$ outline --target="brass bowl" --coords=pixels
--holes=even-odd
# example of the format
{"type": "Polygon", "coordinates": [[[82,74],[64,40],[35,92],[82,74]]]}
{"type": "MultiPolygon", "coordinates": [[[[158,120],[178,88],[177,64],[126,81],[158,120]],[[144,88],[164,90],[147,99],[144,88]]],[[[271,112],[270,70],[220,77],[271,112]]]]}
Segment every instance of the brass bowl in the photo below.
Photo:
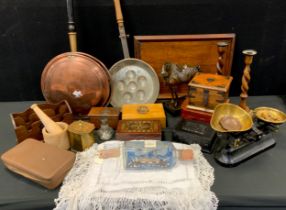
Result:
{"type": "Polygon", "coordinates": [[[229,103],[223,103],[216,106],[210,122],[212,129],[213,129],[218,132],[240,132],[248,130],[252,127],[253,123],[251,115],[239,106],[229,103]],[[223,128],[220,124],[220,120],[225,116],[229,116],[234,118],[238,120],[242,127],[238,130],[227,130],[223,128]]]}
{"type": "Polygon", "coordinates": [[[286,114],[283,112],[277,109],[269,107],[259,107],[255,109],[254,112],[257,118],[263,121],[270,123],[277,124],[281,124],[285,122],[286,120],[286,114]]]}

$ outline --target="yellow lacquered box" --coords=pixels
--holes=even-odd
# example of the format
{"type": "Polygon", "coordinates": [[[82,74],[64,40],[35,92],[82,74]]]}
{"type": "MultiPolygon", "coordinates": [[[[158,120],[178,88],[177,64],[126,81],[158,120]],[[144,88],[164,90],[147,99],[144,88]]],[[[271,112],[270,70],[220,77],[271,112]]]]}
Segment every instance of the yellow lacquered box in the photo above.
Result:
{"type": "Polygon", "coordinates": [[[155,104],[126,104],[122,106],[122,120],[159,120],[161,123],[161,128],[166,128],[166,116],[164,111],[163,104],[159,103],[155,104]]]}

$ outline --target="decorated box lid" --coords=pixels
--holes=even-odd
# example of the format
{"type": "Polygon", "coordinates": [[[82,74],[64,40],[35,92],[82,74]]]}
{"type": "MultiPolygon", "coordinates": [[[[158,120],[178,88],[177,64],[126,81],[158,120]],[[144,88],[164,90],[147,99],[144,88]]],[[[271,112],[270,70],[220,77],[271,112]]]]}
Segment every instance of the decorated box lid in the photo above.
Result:
{"type": "Polygon", "coordinates": [[[163,106],[161,103],[156,103],[158,104],[124,104],[122,107],[122,117],[127,119],[128,118],[132,119],[132,117],[144,116],[144,118],[153,118],[164,117],[165,119],[165,114],[163,106]]]}
{"type": "Polygon", "coordinates": [[[233,78],[230,76],[226,76],[214,74],[206,73],[197,73],[194,77],[189,83],[188,86],[190,87],[194,87],[207,89],[221,91],[226,92],[229,90],[231,82],[233,78]]]}
{"type": "Polygon", "coordinates": [[[90,133],[94,130],[95,127],[94,124],[84,121],[80,120],[76,121],[73,122],[73,123],[69,125],[68,130],[69,131],[73,133],[79,134],[90,133]]]}

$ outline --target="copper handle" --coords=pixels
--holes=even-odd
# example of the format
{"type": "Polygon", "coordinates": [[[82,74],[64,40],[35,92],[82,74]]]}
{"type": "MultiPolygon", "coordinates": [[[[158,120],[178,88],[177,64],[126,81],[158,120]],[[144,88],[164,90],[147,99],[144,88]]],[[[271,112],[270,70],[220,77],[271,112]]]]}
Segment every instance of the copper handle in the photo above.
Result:
{"type": "Polygon", "coordinates": [[[124,22],[123,19],[122,11],[121,9],[120,0],[114,0],[115,11],[116,15],[117,23],[120,24],[124,22]]]}

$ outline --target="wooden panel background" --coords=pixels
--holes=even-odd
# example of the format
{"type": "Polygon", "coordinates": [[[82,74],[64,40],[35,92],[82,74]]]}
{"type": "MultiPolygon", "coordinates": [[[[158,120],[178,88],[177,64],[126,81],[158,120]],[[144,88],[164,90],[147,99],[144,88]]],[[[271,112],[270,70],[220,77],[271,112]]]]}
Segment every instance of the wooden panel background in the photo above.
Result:
{"type": "MultiPolygon", "coordinates": [[[[231,69],[233,56],[235,41],[235,34],[205,34],[201,35],[167,35],[145,36],[134,36],[134,43],[135,57],[143,60],[151,65],[155,70],[159,78],[160,84],[160,90],[159,99],[170,98],[171,96],[169,89],[164,83],[163,79],[161,78],[160,73],[162,66],[165,62],[170,62],[182,65],[186,64],[191,66],[200,65],[202,72],[212,73],[216,73],[216,64],[218,59],[217,46],[217,42],[222,41],[227,41],[229,44],[226,49],[225,57],[224,64],[225,62],[224,71],[224,75],[231,75],[231,69]]],[[[180,85],[178,92],[180,96],[187,95],[187,83],[180,85]]]]}

